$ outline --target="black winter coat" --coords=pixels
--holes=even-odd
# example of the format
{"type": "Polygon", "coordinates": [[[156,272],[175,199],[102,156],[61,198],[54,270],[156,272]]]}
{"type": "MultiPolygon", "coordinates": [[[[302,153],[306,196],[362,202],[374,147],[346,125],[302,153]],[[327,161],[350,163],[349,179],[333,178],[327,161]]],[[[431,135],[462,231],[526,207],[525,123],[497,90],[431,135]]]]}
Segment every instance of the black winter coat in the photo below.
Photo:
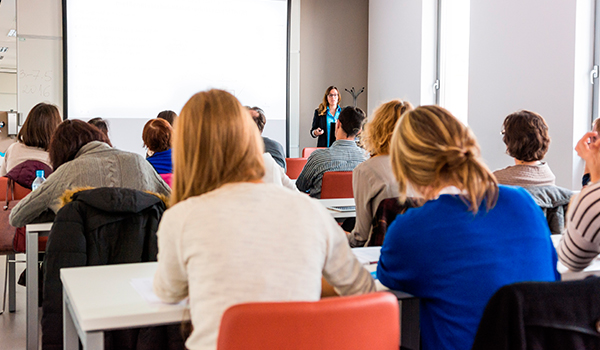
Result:
{"type": "MultiPolygon", "coordinates": [[[[60,268],[155,261],[157,260],[157,240],[156,233],[161,216],[166,209],[165,202],[155,195],[134,190],[121,188],[100,188],[73,193],[65,192],[64,198],[72,194],[72,200],[58,211],[48,241],[44,263],[45,272],[44,277],[42,329],[42,345],[44,350],[62,349],[63,343],[62,285],[59,272],[60,268]]],[[[178,330],[179,326],[171,326],[105,332],[105,349],[184,349],[183,340],[178,330]]]]}
{"type": "Polygon", "coordinates": [[[477,332],[472,350],[511,350],[515,349],[542,350],[554,350],[575,349],[596,350],[600,349],[600,277],[590,277],[584,280],[561,282],[526,282],[513,284],[500,288],[490,300],[485,310],[477,332]]]}

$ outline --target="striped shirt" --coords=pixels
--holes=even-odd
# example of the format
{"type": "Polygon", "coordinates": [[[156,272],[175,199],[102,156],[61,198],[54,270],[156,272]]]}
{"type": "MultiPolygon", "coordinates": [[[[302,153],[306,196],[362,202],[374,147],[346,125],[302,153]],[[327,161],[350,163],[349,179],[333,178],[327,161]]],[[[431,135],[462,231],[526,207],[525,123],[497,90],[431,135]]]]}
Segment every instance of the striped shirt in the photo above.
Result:
{"type": "Polygon", "coordinates": [[[323,174],[328,171],[351,171],[358,165],[367,159],[365,151],[357,146],[355,141],[347,140],[336,140],[330,148],[316,150],[310,155],[305,166],[296,181],[296,186],[300,191],[305,192],[309,191],[311,197],[320,198],[323,174]]]}
{"type": "Polygon", "coordinates": [[[560,261],[571,270],[575,271],[579,271],[587,267],[590,263],[600,252],[600,182],[586,187],[574,198],[569,206],[566,221],[566,233],[559,244],[557,251],[558,255],[560,261]]]}

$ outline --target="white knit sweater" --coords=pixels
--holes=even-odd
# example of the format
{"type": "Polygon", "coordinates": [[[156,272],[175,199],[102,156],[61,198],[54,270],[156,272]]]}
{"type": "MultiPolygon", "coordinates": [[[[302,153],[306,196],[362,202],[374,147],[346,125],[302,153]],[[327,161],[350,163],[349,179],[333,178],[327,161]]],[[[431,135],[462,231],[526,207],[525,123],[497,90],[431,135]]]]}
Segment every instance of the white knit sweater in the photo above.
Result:
{"type": "Polygon", "coordinates": [[[322,275],[343,295],[375,291],[374,280],[352,254],[343,231],[323,206],[307,196],[272,184],[234,183],[197,197],[190,198],[165,211],[158,231],[159,265],[154,280],[154,292],[166,302],[175,302],[189,296],[192,322],[194,329],[186,344],[189,349],[215,349],[221,317],[226,309],[235,304],[254,301],[317,301],[320,297],[322,275]]]}

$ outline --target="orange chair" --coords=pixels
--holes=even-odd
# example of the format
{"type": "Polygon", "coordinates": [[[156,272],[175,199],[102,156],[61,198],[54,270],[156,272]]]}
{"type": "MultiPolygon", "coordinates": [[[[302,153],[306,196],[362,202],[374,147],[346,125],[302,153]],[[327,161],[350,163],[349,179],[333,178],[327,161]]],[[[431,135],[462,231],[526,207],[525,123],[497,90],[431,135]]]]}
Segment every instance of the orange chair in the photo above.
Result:
{"type": "MultiPolygon", "coordinates": [[[[12,247],[6,250],[0,250],[0,255],[6,255],[6,260],[4,282],[2,307],[0,309],[0,314],[4,313],[4,305],[5,307],[7,289],[8,287],[9,303],[9,312],[15,312],[16,308],[16,266],[15,252],[12,247]]],[[[22,199],[32,191],[18,184],[13,182],[14,187],[12,192],[13,196],[10,200],[14,199],[15,200],[22,199]]],[[[4,201],[6,200],[8,177],[0,177],[0,199],[3,203],[2,206],[5,205],[4,201]]],[[[38,243],[41,251],[44,251],[48,237],[40,237],[38,243]]],[[[11,232],[14,234],[14,227],[11,232]]]]}
{"type": "Polygon", "coordinates": [[[382,292],[357,296],[328,298],[314,302],[264,302],[235,305],[226,310],[221,321],[217,350],[244,350],[283,349],[306,350],[320,349],[335,350],[361,350],[365,349],[380,350],[399,350],[400,340],[398,299],[390,293],[382,292]]]}
{"type": "Polygon", "coordinates": [[[307,158],[309,157],[311,153],[318,149],[323,149],[327,147],[305,147],[302,152],[302,157],[307,158]]]}
{"type": "Polygon", "coordinates": [[[321,199],[344,198],[353,198],[352,173],[351,171],[343,171],[341,172],[325,172],[323,175],[321,191],[321,199]]]}
{"type": "Polygon", "coordinates": [[[286,175],[291,179],[297,179],[300,174],[302,171],[307,161],[307,158],[287,158],[285,159],[286,163],[286,175]]]}

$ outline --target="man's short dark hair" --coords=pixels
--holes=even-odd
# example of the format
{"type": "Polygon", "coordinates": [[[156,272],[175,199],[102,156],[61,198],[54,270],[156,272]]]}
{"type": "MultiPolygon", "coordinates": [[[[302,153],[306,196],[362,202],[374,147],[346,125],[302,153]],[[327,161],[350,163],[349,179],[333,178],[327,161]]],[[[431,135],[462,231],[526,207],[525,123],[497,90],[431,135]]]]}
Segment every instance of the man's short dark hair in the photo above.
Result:
{"type": "Polygon", "coordinates": [[[162,119],[166,120],[172,127],[174,122],[177,117],[177,115],[174,111],[168,110],[167,110],[160,112],[157,116],[158,119],[162,119]]]}
{"type": "Polygon", "coordinates": [[[266,119],[264,111],[260,108],[255,106],[256,107],[245,107],[247,108],[258,113],[258,116],[253,116],[253,119],[257,125],[260,132],[262,134],[264,127],[266,123],[266,119]]]}
{"type": "Polygon", "coordinates": [[[358,135],[361,130],[366,118],[364,111],[357,107],[348,106],[344,107],[340,113],[338,120],[340,121],[343,131],[350,137],[358,135]]]}
{"type": "Polygon", "coordinates": [[[503,140],[507,147],[507,154],[516,159],[527,162],[536,161],[543,159],[549,148],[550,140],[547,124],[541,115],[527,110],[522,110],[511,114],[506,117],[503,124],[503,140]]]}
{"type": "Polygon", "coordinates": [[[96,127],[106,135],[108,136],[108,122],[105,120],[99,117],[95,117],[97,118],[93,118],[88,121],[88,124],[94,125],[96,127]]]}

